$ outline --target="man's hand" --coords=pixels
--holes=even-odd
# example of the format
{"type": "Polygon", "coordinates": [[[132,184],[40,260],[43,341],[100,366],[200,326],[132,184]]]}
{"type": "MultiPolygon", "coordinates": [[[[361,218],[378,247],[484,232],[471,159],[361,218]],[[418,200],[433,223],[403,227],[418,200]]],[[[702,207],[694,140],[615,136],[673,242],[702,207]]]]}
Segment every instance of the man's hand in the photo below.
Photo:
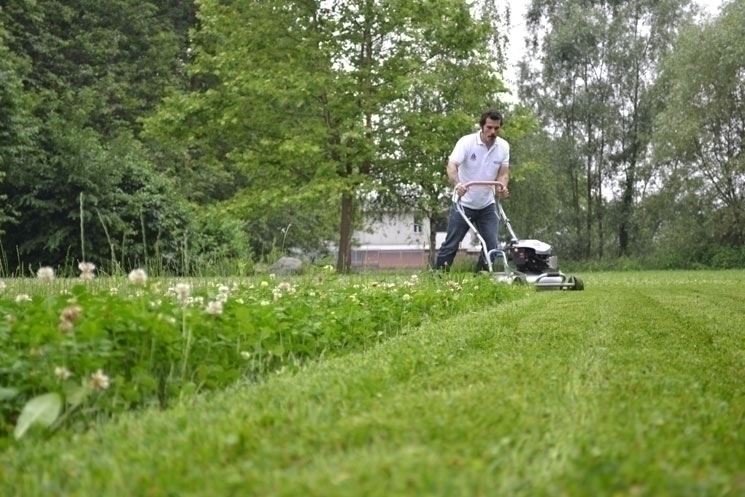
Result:
{"type": "Polygon", "coordinates": [[[495,193],[497,197],[501,199],[508,198],[510,193],[507,187],[500,184],[495,186],[495,193]]]}
{"type": "Polygon", "coordinates": [[[455,186],[455,190],[459,198],[460,197],[461,197],[466,193],[467,189],[462,183],[457,183],[455,186]]]}

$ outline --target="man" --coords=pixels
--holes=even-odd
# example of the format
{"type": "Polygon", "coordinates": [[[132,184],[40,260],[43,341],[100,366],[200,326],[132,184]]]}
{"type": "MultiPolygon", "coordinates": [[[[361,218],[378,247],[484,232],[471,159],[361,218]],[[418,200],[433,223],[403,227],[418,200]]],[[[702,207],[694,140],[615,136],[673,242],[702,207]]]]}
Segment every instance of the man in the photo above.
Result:
{"type": "MultiPolygon", "coordinates": [[[[463,184],[474,181],[500,181],[505,187],[496,189],[496,195],[502,199],[510,195],[507,188],[509,177],[509,143],[499,136],[502,129],[503,119],[501,114],[495,110],[487,110],[480,118],[480,131],[464,136],[458,140],[447,164],[448,179],[461,199],[461,204],[467,216],[486,242],[487,252],[497,247],[498,240],[499,224],[495,203],[495,187],[476,185],[466,188],[463,184]]],[[[439,250],[435,265],[436,269],[450,269],[460,244],[470,229],[453,203],[450,210],[446,238],[439,250]]],[[[488,269],[482,253],[477,265],[477,270],[488,269]]]]}

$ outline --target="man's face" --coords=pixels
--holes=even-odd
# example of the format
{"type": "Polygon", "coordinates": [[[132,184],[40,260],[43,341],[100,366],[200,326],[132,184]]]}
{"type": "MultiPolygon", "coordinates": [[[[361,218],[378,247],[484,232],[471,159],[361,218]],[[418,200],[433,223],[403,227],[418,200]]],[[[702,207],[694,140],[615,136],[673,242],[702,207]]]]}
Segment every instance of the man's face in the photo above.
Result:
{"type": "Polygon", "coordinates": [[[484,125],[482,127],[482,139],[487,142],[491,142],[498,136],[501,131],[501,122],[490,118],[487,118],[484,125]]]}

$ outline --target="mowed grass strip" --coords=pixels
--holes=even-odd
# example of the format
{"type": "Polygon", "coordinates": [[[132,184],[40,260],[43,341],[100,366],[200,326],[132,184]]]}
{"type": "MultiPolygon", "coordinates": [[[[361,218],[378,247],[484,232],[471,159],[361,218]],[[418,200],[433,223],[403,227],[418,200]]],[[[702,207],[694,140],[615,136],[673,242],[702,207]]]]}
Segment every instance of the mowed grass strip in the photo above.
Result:
{"type": "Polygon", "coordinates": [[[586,274],[586,292],[547,292],[417,329],[364,352],[310,364],[297,374],[275,374],[259,385],[245,385],[187,402],[169,411],[135,413],[87,434],[21,444],[0,455],[0,495],[148,496],[295,495],[528,495],[745,495],[745,287],[744,272],[586,274]]]}

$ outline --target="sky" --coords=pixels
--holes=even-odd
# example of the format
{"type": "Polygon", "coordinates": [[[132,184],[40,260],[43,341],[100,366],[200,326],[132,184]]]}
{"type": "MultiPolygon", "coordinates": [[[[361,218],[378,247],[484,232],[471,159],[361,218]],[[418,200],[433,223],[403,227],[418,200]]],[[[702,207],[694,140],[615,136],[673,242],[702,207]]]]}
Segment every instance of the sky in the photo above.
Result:
{"type": "MultiPolygon", "coordinates": [[[[513,93],[513,97],[507,100],[513,102],[517,100],[514,95],[517,81],[517,65],[523,54],[523,40],[526,33],[524,17],[530,0],[504,0],[509,6],[511,10],[511,17],[512,23],[510,29],[510,37],[511,43],[508,49],[507,55],[508,59],[507,63],[508,67],[505,76],[506,83],[513,93]]],[[[704,11],[707,15],[716,16],[724,0],[694,0],[704,11]]]]}

